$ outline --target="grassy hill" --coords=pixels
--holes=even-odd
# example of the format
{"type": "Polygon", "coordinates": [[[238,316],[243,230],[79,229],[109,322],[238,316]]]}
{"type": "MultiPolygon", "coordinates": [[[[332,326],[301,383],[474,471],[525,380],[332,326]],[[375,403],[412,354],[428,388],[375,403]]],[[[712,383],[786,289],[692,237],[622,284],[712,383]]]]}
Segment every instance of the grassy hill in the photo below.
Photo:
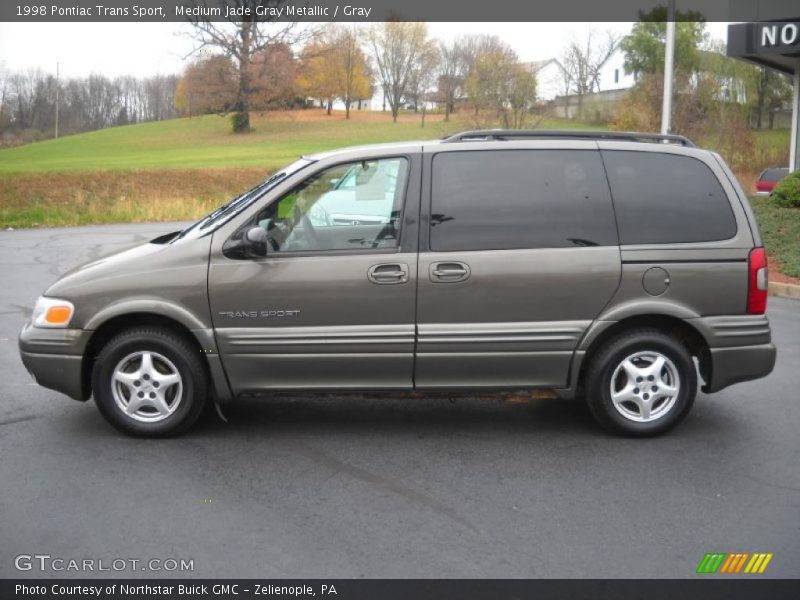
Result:
{"type": "MultiPolygon", "coordinates": [[[[441,115],[428,115],[423,129],[420,114],[401,114],[398,123],[392,123],[389,113],[353,112],[351,120],[345,120],[343,112],[326,115],[322,109],[252,114],[253,133],[232,135],[228,119],[213,115],[118,127],[0,150],[0,227],[56,226],[101,223],[191,219],[198,217],[261,180],[269,173],[305,154],[347,146],[384,142],[439,138],[457,131],[473,128],[468,118],[456,114],[451,122],[444,122],[441,115]]],[[[582,123],[549,121],[538,124],[542,127],[582,127],[582,123]]]]}
{"type": "Polygon", "coordinates": [[[117,127],[0,150],[0,173],[153,169],[246,168],[276,169],[303,154],[345,146],[391,141],[437,138],[464,128],[465,124],[454,121],[446,123],[437,116],[426,118],[425,128],[420,128],[420,115],[403,115],[399,123],[393,124],[388,113],[353,113],[353,118],[347,122],[339,112],[327,117],[322,110],[271,112],[265,116],[253,115],[254,132],[247,134],[231,135],[229,120],[216,115],[187,118],[117,127]]]}

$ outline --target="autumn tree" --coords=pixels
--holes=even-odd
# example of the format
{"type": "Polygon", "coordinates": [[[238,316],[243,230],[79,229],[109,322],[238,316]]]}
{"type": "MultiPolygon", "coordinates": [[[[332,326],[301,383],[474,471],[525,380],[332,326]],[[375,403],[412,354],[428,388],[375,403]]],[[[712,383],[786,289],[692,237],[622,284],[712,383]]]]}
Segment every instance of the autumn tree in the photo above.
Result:
{"type": "Polygon", "coordinates": [[[493,42],[486,45],[475,55],[474,62],[465,83],[466,93],[475,109],[476,120],[480,120],[483,113],[500,119],[506,128],[521,128],[524,124],[526,116],[534,104],[536,96],[536,80],[532,72],[519,62],[517,54],[506,44],[493,42]]]}
{"type": "Polygon", "coordinates": [[[350,119],[350,108],[354,101],[367,98],[371,95],[372,74],[366,55],[361,47],[361,40],[358,31],[354,28],[332,26],[328,28],[318,40],[305,48],[303,54],[303,67],[300,77],[301,85],[309,96],[323,100],[327,103],[329,115],[334,99],[339,98],[345,106],[346,119],[350,119]]]}
{"type": "Polygon", "coordinates": [[[374,25],[368,32],[368,38],[377,68],[377,74],[391,109],[393,121],[396,123],[402,100],[408,89],[409,81],[421,50],[427,47],[427,27],[425,23],[392,21],[374,25]]]}
{"type": "Polygon", "coordinates": [[[301,54],[301,66],[298,78],[298,85],[305,95],[323,102],[327,108],[327,114],[331,114],[333,102],[338,97],[339,87],[337,79],[336,58],[330,40],[323,37],[313,40],[305,46],[301,54]]]}
{"type": "Polygon", "coordinates": [[[299,65],[290,46],[284,43],[275,43],[256,53],[253,57],[251,65],[250,105],[252,109],[262,111],[273,108],[286,108],[294,102],[301,92],[297,83],[299,70],[299,65]]]}
{"type": "Polygon", "coordinates": [[[236,101],[236,93],[237,75],[235,67],[230,58],[220,55],[194,61],[187,66],[179,81],[175,96],[175,107],[179,113],[190,116],[199,114],[222,113],[229,111],[236,101]]]}
{"type": "Polygon", "coordinates": [[[350,119],[350,108],[354,100],[370,97],[372,76],[367,57],[361,47],[361,37],[355,28],[335,27],[330,31],[330,49],[333,55],[334,76],[337,82],[338,96],[345,105],[346,119],[350,119]]]}
{"type": "Polygon", "coordinates": [[[191,29],[188,34],[196,43],[194,53],[209,49],[232,59],[237,75],[236,98],[233,108],[233,132],[246,132],[250,130],[250,112],[254,86],[258,87],[259,76],[268,80],[275,79],[267,72],[273,64],[268,60],[259,61],[255,59],[269,49],[277,46],[292,47],[315,33],[315,29],[308,27],[300,28],[296,22],[278,22],[263,9],[285,4],[286,0],[197,0],[192,3],[203,7],[226,5],[229,9],[241,11],[243,7],[250,8],[246,15],[232,16],[221,22],[212,21],[208,16],[194,16],[189,19],[191,29]]]}

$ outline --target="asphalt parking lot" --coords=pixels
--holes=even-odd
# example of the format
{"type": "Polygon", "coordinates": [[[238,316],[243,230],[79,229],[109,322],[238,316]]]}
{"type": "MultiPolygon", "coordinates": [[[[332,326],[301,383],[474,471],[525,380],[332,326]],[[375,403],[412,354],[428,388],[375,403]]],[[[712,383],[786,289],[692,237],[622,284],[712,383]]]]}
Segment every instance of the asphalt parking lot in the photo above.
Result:
{"type": "Polygon", "coordinates": [[[105,423],[92,402],[82,404],[34,385],[18,357],[16,338],[38,294],[67,269],[104,253],[173,229],[164,223],[0,232],[0,577],[84,576],[92,573],[16,571],[13,558],[21,554],[43,554],[69,559],[193,559],[193,573],[122,571],[123,576],[293,577],[691,577],[706,552],[774,552],[766,577],[796,577],[800,570],[800,302],[771,298],[769,312],[779,353],[776,371],[766,380],[739,385],[712,396],[700,395],[689,419],[671,435],[654,440],[629,440],[605,436],[577,403],[556,400],[328,398],[280,398],[242,401],[230,408],[228,425],[209,413],[189,434],[174,440],[139,440],[123,437],[105,423]]]}

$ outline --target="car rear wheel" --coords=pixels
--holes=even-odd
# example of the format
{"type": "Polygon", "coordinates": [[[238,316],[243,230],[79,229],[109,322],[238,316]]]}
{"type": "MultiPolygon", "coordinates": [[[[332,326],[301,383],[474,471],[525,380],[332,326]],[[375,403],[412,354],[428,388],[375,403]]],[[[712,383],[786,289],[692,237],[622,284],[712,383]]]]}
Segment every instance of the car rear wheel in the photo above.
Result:
{"type": "Polygon", "coordinates": [[[675,427],[688,413],[695,399],[697,387],[697,374],[690,354],[683,344],[670,335],[654,330],[634,330],[613,338],[604,344],[592,357],[585,375],[585,389],[587,404],[595,419],[608,430],[618,434],[639,437],[659,435],[675,427]]]}
{"type": "Polygon", "coordinates": [[[139,327],[122,332],[110,340],[101,351],[94,364],[92,380],[95,401],[101,413],[115,427],[126,434],[144,437],[162,437],[176,435],[188,429],[200,415],[207,398],[208,380],[204,364],[197,350],[185,339],[166,329],[151,327],[139,327]]]}

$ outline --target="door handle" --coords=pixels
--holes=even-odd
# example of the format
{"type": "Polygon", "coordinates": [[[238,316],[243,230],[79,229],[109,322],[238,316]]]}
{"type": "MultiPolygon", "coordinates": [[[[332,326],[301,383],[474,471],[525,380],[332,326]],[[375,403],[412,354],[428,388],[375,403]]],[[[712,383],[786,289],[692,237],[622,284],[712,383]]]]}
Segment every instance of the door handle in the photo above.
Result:
{"type": "Polygon", "coordinates": [[[430,279],[434,282],[447,282],[447,283],[464,281],[469,278],[471,272],[469,266],[464,263],[458,262],[442,262],[430,264],[430,279]]]}
{"type": "Polygon", "coordinates": [[[400,263],[385,263],[371,266],[368,270],[367,276],[372,283],[381,284],[399,284],[408,282],[408,265],[400,263]]]}

